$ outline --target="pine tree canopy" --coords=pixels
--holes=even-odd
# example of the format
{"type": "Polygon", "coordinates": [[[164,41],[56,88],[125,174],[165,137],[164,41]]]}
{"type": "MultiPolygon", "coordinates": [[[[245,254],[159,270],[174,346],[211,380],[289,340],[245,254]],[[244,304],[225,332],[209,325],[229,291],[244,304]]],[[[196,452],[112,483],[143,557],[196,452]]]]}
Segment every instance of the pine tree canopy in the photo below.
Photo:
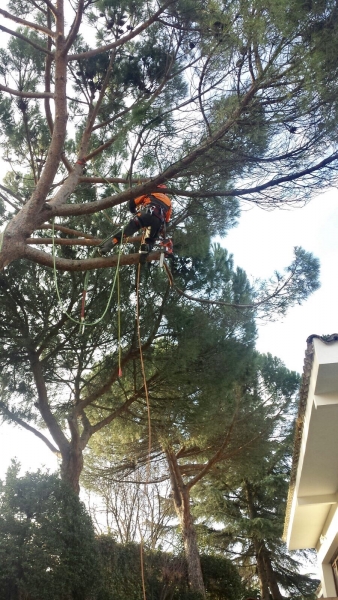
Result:
{"type": "MultiPolygon", "coordinates": [[[[6,227],[2,241],[0,268],[21,257],[51,268],[51,222],[55,220],[57,247],[65,248],[55,259],[58,270],[83,270],[117,265],[117,257],[90,259],[83,249],[95,247],[110,230],[103,211],[107,209],[112,220],[124,220],[126,202],[165,183],[174,201],[173,235],[188,226],[193,235],[224,233],[237,217],[240,198],[269,208],[307,201],[313,192],[335,182],[338,153],[336,145],[337,96],[337,10],[334,2],[285,0],[279,2],[208,0],[168,0],[160,5],[139,0],[59,1],[55,4],[45,1],[10,1],[0,11],[3,23],[0,27],[8,44],[0,50],[0,141],[8,170],[0,192],[0,219],[6,227]]],[[[122,264],[133,264],[136,259],[132,251],[121,258],[122,264]]]]}

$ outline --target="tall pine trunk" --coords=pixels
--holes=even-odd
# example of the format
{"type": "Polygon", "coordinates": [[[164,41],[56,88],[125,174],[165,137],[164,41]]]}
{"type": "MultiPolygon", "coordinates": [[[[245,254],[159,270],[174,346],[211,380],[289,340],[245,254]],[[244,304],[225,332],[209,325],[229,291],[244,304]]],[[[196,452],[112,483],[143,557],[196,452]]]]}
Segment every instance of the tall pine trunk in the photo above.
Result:
{"type": "Polygon", "coordinates": [[[180,493],[181,502],[180,506],[177,506],[175,501],[175,509],[180,521],[181,529],[188,569],[188,575],[190,586],[192,591],[200,593],[205,598],[205,589],[204,585],[198,546],[197,542],[196,533],[190,509],[190,500],[189,493],[185,490],[180,493]]]}
{"type": "Polygon", "coordinates": [[[62,479],[73,489],[76,494],[79,494],[80,490],[80,486],[79,482],[81,473],[83,468],[83,454],[81,449],[74,444],[70,444],[68,450],[64,453],[62,453],[61,474],[62,479]]]}
{"type": "MultiPolygon", "coordinates": [[[[257,565],[257,571],[260,584],[261,600],[269,600],[270,596],[270,590],[273,600],[283,600],[283,597],[279,589],[277,581],[271,562],[269,553],[264,543],[264,541],[254,537],[253,540],[257,565]]],[[[247,480],[245,484],[248,512],[250,519],[254,519],[258,517],[254,501],[254,495],[252,487],[247,480]]]]}
{"type": "Polygon", "coordinates": [[[259,580],[260,592],[261,600],[270,600],[269,588],[269,584],[263,556],[261,550],[261,545],[260,541],[255,538],[254,541],[255,555],[257,567],[257,572],[259,580]]]}

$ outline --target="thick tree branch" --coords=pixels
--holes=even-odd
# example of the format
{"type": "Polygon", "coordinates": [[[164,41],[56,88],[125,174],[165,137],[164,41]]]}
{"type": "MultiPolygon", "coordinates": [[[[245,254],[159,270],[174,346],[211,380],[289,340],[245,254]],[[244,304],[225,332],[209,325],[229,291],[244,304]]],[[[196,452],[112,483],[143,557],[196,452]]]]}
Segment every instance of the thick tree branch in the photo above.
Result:
{"type": "Polygon", "coordinates": [[[69,33],[66,39],[66,43],[64,48],[64,52],[66,53],[72,45],[75,40],[79,30],[81,23],[83,14],[84,0],[79,0],[79,2],[77,12],[69,33]]]}
{"type": "Polygon", "coordinates": [[[64,19],[61,0],[59,0],[59,7],[56,26],[55,80],[55,92],[54,96],[55,108],[55,120],[52,137],[46,161],[40,178],[30,199],[8,225],[3,241],[1,267],[20,257],[23,249],[22,243],[40,223],[42,224],[47,218],[42,209],[59,166],[67,131],[67,102],[66,98],[67,64],[66,59],[63,55],[64,41],[64,19]],[[11,238],[15,237],[16,245],[11,244],[11,238]]]}
{"type": "Polygon", "coordinates": [[[71,246],[75,245],[82,246],[98,246],[102,240],[97,238],[93,239],[83,239],[79,238],[79,239],[73,238],[75,239],[55,238],[39,238],[28,238],[26,241],[27,244],[32,245],[52,245],[54,240],[54,245],[64,245],[71,246]]]}
{"type": "Polygon", "coordinates": [[[232,420],[225,437],[217,452],[211,457],[197,475],[188,482],[186,486],[189,490],[200,481],[221,458],[225,448],[226,448],[229,443],[236,421],[239,405],[238,401],[236,409],[234,412],[232,420]]]}
{"type": "Polygon", "coordinates": [[[35,428],[30,425],[14,413],[7,408],[4,403],[0,402],[0,410],[10,421],[14,422],[33,434],[44,442],[51,451],[55,454],[59,454],[60,450],[53,445],[48,439],[48,438],[35,428]]]}
{"type": "Polygon", "coordinates": [[[59,448],[61,453],[67,452],[69,447],[69,443],[60,426],[52,412],[49,403],[46,385],[38,355],[35,351],[28,349],[28,354],[37,390],[38,394],[38,408],[55,442],[59,448]]]}
{"type": "Polygon", "coordinates": [[[51,12],[54,16],[55,18],[57,10],[55,6],[49,1],[51,0],[43,0],[46,5],[50,10],[51,12]]]}
{"type": "MultiPolygon", "coordinates": [[[[240,104],[233,114],[221,128],[215,133],[207,138],[203,143],[180,160],[169,167],[159,175],[153,178],[151,182],[143,184],[114,196],[108,197],[98,201],[89,203],[85,205],[69,205],[58,208],[54,215],[68,215],[91,214],[105,208],[114,206],[142,194],[153,191],[154,187],[178,175],[197,159],[207,152],[210,148],[232,128],[258,89],[257,85],[253,85],[245,95],[240,104]]],[[[54,204],[52,200],[50,204],[54,204]]]]}
{"type": "MultiPolygon", "coordinates": [[[[45,73],[44,77],[45,79],[45,93],[49,94],[51,91],[51,76],[52,58],[49,54],[45,60],[45,73]]],[[[44,107],[45,105],[45,112],[48,125],[51,136],[53,133],[54,124],[50,106],[49,98],[45,98],[44,107]]],[[[47,10],[47,22],[50,28],[51,26],[51,15],[49,7],[47,10]]],[[[51,51],[51,40],[49,37],[47,42],[48,50],[51,51]]]]}
{"type": "MultiPolygon", "coordinates": [[[[120,262],[118,258],[118,255],[106,257],[102,257],[82,260],[75,260],[56,257],[55,262],[56,269],[62,271],[83,271],[92,270],[100,268],[104,268],[117,267],[118,261],[121,266],[130,265],[137,265],[140,261],[140,254],[135,254],[121,255],[120,262]]],[[[24,257],[34,262],[48,267],[53,268],[54,264],[52,256],[34,248],[27,246],[24,251],[24,257]]],[[[146,262],[150,262],[160,259],[161,252],[152,252],[146,256],[146,262]]]]}

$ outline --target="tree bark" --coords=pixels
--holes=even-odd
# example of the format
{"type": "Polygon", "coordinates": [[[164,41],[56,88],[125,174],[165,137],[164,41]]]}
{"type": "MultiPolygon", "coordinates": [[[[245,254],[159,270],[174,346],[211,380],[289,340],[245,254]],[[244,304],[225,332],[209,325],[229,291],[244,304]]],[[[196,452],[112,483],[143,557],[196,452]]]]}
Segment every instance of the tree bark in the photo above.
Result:
{"type": "Polygon", "coordinates": [[[255,554],[257,566],[257,571],[259,580],[261,600],[270,600],[269,587],[268,579],[265,564],[262,553],[261,548],[261,543],[256,539],[254,539],[255,554]]]}
{"type": "Polygon", "coordinates": [[[79,494],[80,490],[80,486],[79,481],[83,466],[83,454],[82,450],[79,445],[75,443],[71,443],[68,450],[62,453],[61,474],[63,481],[67,482],[77,495],[79,494]]]}
{"type": "Polygon", "coordinates": [[[175,505],[176,512],[179,518],[182,532],[183,541],[188,568],[188,575],[190,586],[192,591],[200,593],[205,598],[205,590],[198,547],[193,519],[190,509],[190,501],[189,492],[182,490],[181,495],[182,502],[180,507],[175,505]]]}
{"type": "MultiPolygon", "coordinates": [[[[283,600],[272,565],[270,555],[263,540],[253,539],[254,543],[258,575],[260,583],[260,588],[262,600],[269,600],[269,590],[270,590],[273,600],[283,600]]],[[[251,519],[257,518],[257,512],[255,507],[252,487],[249,482],[245,482],[248,509],[248,513],[251,519]]]]}
{"type": "Polygon", "coordinates": [[[168,462],[175,510],[180,522],[184,546],[188,569],[188,576],[190,587],[192,591],[200,594],[202,598],[206,597],[200,560],[199,552],[193,518],[191,514],[190,505],[190,489],[184,484],[183,479],[180,473],[176,455],[171,449],[166,449],[166,455],[168,462]]]}
{"type": "Polygon", "coordinates": [[[262,545],[262,554],[264,562],[269,586],[273,600],[284,600],[283,596],[280,591],[277,581],[275,573],[273,569],[270,556],[268,551],[264,543],[262,545]]]}

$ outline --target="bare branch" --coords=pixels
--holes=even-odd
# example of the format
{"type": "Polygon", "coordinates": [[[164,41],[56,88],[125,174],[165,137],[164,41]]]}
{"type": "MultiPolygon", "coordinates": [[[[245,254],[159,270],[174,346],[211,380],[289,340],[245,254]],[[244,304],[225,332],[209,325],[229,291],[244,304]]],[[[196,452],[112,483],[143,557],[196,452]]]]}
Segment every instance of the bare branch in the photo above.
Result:
{"type": "Polygon", "coordinates": [[[20,39],[24,41],[29,44],[36,49],[46,54],[48,54],[54,57],[54,56],[53,52],[38,44],[24,35],[16,31],[7,28],[1,25],[0,26],[0,31],[2,31],[20,39]]]}
{"type": "Polygon", "coordinates": [[[17,96],[25,98],[37,98],[35,99],[44,98],[53,98],[53,94],[52,93],[40,92],[42,93],[36,92],[29,92],[16,90],[0,84],[0,90],[11,94],[15,96],[17,96]]]}
{"type": "Polygon", "coordinates": [[[1,192],[0,194],[0,198],[1,198],[7,203],[14,208],[16,212],[20,210],[20,208],[18,207],[4,195],[1,192]]]}
{"type": "Polygon", "coordinates": [[[66,53],[72,45],[78,33],[81,23],[83,13],[84,1],[85,0],[79,0],[79,2],[77,12],[69,33],[67,37],[66,42],[64,49],[65,54],[66,53]]]}
{"type": "MultiPolygon", "coordinates": [[[[120,262],[117,255],[108,257],[104,257],[80,260],[67,259],[56,257],[55,262],[56,269],[62,271],[83,271],[92,270],[100,268],[106,268],[117,267],[118,261],[121,266],[139,264],[140,260],[140,254],[135,254],[121,255],[120,262]]],[[[52,268],[54,264],[52,256],[41,251],[27,246],[24,253],[25,258],[42,265],[52,268]]],[[[161,252],[152,252],[146,256],[146,262],[150,262],[160,259],[161,252]]]]}
{"type": "Polygon", "coordinates": [[[24,26],[37,31],[44,33],[50,37],[53,38],[55,37],[55,33],[51,30],[44,26],[37,23],[31,22],[11,14],[11,13],[0,8],[0,15],[3,15],[4,17],[24,26]]]}
{"type": "Polygon", "coordinates": [[[24,204],[24,199],[18,194],[14,192],[10,189],[0,184],[0,189],[1,189],[5,192],[10,195],[22,204],[24,204]]]}
{"type": "Polygon", "coordinates": [[[25,429],[29,431],[44,442],[47,446],[55,455],[60,453],[59,449],[54,446],[48,439],[48,438],[35,428],[30,425],[14,413],[7,408],[4,403],[0,402],[0,410],[7,418],[16,423],[25,429]]]}

